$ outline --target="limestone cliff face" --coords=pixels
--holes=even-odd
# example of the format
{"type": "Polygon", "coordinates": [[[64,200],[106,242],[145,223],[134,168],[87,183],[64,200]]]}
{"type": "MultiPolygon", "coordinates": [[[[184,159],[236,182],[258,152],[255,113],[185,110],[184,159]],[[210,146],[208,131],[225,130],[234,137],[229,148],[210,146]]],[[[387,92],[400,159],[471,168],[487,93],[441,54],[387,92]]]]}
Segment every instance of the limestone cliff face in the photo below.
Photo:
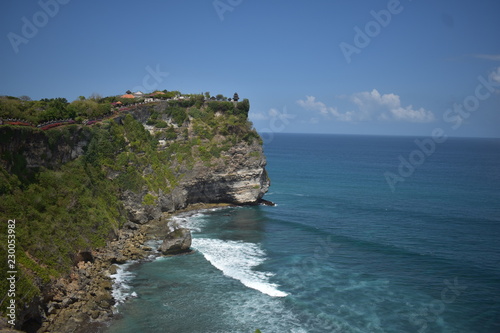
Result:
{"type": "MultiPolygon", "coordinates": [[[[171,212],[184,208],[189,204],[202,203],[225,203],[242,205],[249,204],[257,204],[268,190],[270,182],[266,169],[266,160],[261,143],[255,141],[251,143],[241,140],[222,153],[220,157],[212,160],[209,164],[200,160],[189,166],[181,164],[177,165],[178,186],[169,191],[161,190],[153,193],[149,192],[145,189],[140,192],[124,191],[122,199],[130,221],[136,223],[143,224],[150,220],[159,218],[163,212],[171,212]],[[154,205],[144,205],[142,200],[148,193],[153,195],[157,198],[154,205]]],[[[146,124],[152,113],[162,109],[162,105],[158,105],[154,108],[142,107],[130,114],[154,135],[159,132],[146,124]]],[[[185,130],[191,138],[195,136],[192,132],[192,126],[184,124],[180,126],[173,123],[172,118],[164,115],[162,119],[169,125],[176,128],[178,133],[185,130]]],[[[151,171],[149,165],[142,172],[144,176],[151,171]]],[[[119,119],[115,120],[119,122],[123,120],[119,119]]]]}
{"type": "Polygon", "coordinates": [[[137,193],[126,191],[122,197],[130,221],[141,224],[153,219],[159,218],[163,212],[171,212],[184,208],[189,204],[202,203],[225,203],[241,205],[257,204],[268,190],[270,185],[270,180],[265,168],[266,160],[261,145],[257,143],[249,144],[242,142],[232,147],[217,160],[214,165],[208,166],[201,162],[197,162],[191,169],[181,168],[179,184],[171,191],[167,193],[160,190],[159,193],[154,193],[157,198],[155,205],[142,205],[142,199],[148,192],[147,190],[137,193]]]}
{"type": "Polygon", "coordinates": [[[187,178],[184,185],[188,193],[188,203],[203,202],[225,202],[239,204],[248,204],[257,203],[269,189],[270,182],[265,169],[266,161],[260,145],[256,144],[250,145],[240,144],[231,148],[226,154],[227,159],[223,159],[213,168],[195,167],[187,178]]]}

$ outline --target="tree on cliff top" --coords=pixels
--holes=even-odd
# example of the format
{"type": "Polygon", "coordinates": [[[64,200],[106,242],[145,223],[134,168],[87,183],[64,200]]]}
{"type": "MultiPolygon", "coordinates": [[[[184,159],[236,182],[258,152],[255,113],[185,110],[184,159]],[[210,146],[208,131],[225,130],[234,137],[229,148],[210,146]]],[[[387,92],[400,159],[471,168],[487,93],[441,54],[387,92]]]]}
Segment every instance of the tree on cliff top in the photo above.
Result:
{"type": "Polygon", "coordinates": [[[249,111],[250,109],[250,105],[249,100],[245,98],[243,101],[237,103],[237,108],[236,106],[237,112],[237,114],[243,115],[245,118],[245,120],[248,116],[249,111]]]}

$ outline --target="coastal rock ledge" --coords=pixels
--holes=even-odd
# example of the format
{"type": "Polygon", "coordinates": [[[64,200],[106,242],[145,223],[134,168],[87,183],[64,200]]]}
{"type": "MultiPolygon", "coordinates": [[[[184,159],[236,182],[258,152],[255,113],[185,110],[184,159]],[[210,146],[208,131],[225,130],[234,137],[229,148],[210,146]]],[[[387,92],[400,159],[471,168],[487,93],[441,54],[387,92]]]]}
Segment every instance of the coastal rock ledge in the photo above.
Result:
{"type": "Polygon", "coordinates": [[[167,234],[161,245],[158,250],[165,255],[173,255],[182,253],[189,252],[191,247],[192,239],[190,230],[186,228],[177,228],[167,234]]]}

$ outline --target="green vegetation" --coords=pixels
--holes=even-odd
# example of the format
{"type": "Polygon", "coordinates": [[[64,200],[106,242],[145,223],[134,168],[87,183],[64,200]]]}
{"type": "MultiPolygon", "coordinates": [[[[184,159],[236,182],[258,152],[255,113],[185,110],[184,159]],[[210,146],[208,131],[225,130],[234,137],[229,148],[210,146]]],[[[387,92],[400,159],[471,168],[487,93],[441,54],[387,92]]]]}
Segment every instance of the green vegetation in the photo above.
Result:
{"type": "Polygon", "coordinates": [[[164,128],[168,127],[168,123],[164,121],[160,120],[161,121],[157,121],[155,125],[156,128],[164,128]]]}
{"type": "MultiPolygon", "coordinates": [[[[33,296],[39,294],[39,287],[50,279],[68,271],[72,264],[72,255],[82,250],[104,246],[107,240],[125,221],[122,204],[119,199],[120,192],[127,189],[138,190],[153,180],[143,178],[139,171],[138,165],[145,164],[145,160],[140,161],[134,151],[154,152],[154,141],[141,125],[130,116],[126,116],[122,126],[111,121],[92,128],[91,133],[92,137],[84,156],[53,170],[42,168],[31,181],[25,180],[24,185],[14,173],[9,173],[0,166],[0,214],[2,221],[16,218],[17,265],[23,276],[17,295],[23,295],[26,299],[18,299],[19,302],[29,301],[29,295],[33,296]],[[109,180],[108,174],[113,168],[121,172],[115,180],[109,180]]],[[[62,144],[70,131],[77,127],[71,127],[43,132],[33,129],[32,134],[36,132],[47,137],[47,141],[52,145],[62,144]]],[[[6,289],[6,261],[2,259],[0,271],[0,289],[2,296],[6,289]]],[[[6,247],[6,223],[2,223],[0,251],[5,259],[6,247]]],[[[26,165],[19,161],[20,154],[12,153],[10,163],[20,170],[26,165]]],[[[145,196],[145,204],[151,204],[152,196],[145,196]]],[[[1,159],[5,161],[9,156],[3,155],[1,159]]]]}
{"type": "MultiPolygon", "coordinates": [[[[17,297],[39,294],[39,284],[48,282],[51,276],[56,277],[61,273],[67,271],[72,264],[72,254],[87,248],[103,246],[108,236],[124,222],[121,205],[118,200],[116,184],[107,180],[103,171],[100,167],[85,163],[85,159],[78,159],[63,166],[58,170],[50,170],[44,169],[37,175],[37,179],[25,189],[21,189],[15,175],[7,176],[8,186],[3,188],[3,194],[0,198],[1,220],[16,219],[17,268],[22,272],[23,282],[18,285],[17,297]]],[[[1,223],[1,256],[5,258],[7,240],[6,223],[1,223]]],[[[0,290],[5,294],[6,262],[2,259],[0,271],[0,290]]],[[[18,298],[19,302],[31,300],[18,298]]],[[[2,168],[1,174],[5,177],[6,173],[2,168]]]]}
{"type": "Polygon", "coordinates": [[[179,102],[178,104],[175,100],[176,103],[169,103],[169,107],[168,107],[164,110],[164,114],[165,114],[173,120],[177,125],[181,125],[187,120],[188,116],[185,107],[178,106],[179,102]]]}
{"type": "MultiPolygon", "coordinates": [[[[64,98],[43,99],[38,101],[24,100],[10,96],[6,97],[0,97],[0,118],[7,119],[19,119],[36,124],[42,123],[53,120],[66,119],[91,119],[103,117],[111,112],[111,104],[106,99],[96,100],[91,99],[77,100],[70,103],[64,98]]],[[[127,104],[131,102],[128,100],[124,99],[123,103],[127,104]]]]}
{"type": "MultiPolygon", "coordinates": [[[[123,192],[146,193],[142,199],[142,205],[156,205],[160,189],[165,194],[179,184],[185,170],[192,168],[196,161],[201,161],[206,165],[211,165],[238,142],[261,143],[261,139],[247,119],[249,108],[248,99],[238,103],[223,101],[204,102],[202,95],[192,95],[189,99],[165,102],[150,106],[142,106],[149,116],[147,124],[153,126],[153,135],[130,114],[120,115],[119,119],[106,120],[89,127],[78,125],[70,125],[44,131],[34,128],[1,126],[0,145],[7,147],[12,140],[45,142],[49,152],[64,144],[69,145],[78,137],[89,140],[84,155],[70,162],[51,168],[28,169],[23,151],[1,150],[0,162],[0,216],[1,222],[0,256],[6,259],[7,243],[7,220],[16,218],[16,256],[20,279],[17,283],[18,305],[26,303],[41,292],[45,283],[68,272],[73,263],[74,254],[104,245],[126,221],[124,208],[120,198],[123,192]],[[165,144],[160,146],[158,140],[165,140],[165,144]]],[[[53,118],[82,117],[97,117],[109,109],[110,98],[98,100],[81,98],[71,103],[63,99],[35,101],[8,97],[0,97],[0,117],[25,119],[35,123],[53,118]]],[[[0,260],[0,295],[5,295],[7,289],[6,260],[0,260]]]]}
{"type": "MultiPolygon", "coordinates": [[[[144,98],[123,98],[116,96],[102,97],[96,94],[88,98],[81,96],[76,100],[70,103],[64,98],[55,98],[33,101],[27,96],[18,97],[6,96],[0,96],[0,119],[17,119],[29,122],[36,125],[50,121],[64,119],[73,119],[80,123],[86,119],[100,119],[112,114],[114,104],[119,102],[121,107],[144,101],[144,98]]],[[[181,125],[187,118],[186,109],[194,106],[191,116],[195,118],[200,118],[199,109],[207,107],[210,112],[219,112],[247,117],[249,109],[249,103],[248,99],[238,102],[231,102],[221,94],[205,103],[206,96],[199,94],[182,95],[181,99],[171,99],[182,94],[178,91],[154,91],[151,95],[155,100],[167,100],[168,106],[167,111],[177,124],[181,125]]]]}
{"type": "Polygon", "coordinates": [[[216,112],[220,112],[226,114],[240,116],[247,118],[250,107],[249,100],[245,99],[242,101],[237,103],[225,101],[208,101],[208,107],[209,111],[216,112]]]}
{"type": "Polygon", "coordinates": [[[149,193],[144,196],[142,204],[145,205],[154,205],[156,200],[159,197],[154,196],[149,193]]]}

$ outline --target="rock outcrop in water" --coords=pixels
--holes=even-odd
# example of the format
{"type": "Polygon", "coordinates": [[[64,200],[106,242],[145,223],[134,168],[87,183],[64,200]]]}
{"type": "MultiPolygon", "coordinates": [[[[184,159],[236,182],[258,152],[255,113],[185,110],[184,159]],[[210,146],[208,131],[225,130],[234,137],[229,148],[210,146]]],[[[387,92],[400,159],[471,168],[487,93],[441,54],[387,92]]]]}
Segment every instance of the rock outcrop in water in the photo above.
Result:
{"type": "MultiPolygon", "coordinates": [[[[246,120],[248,110],[232,104],[221,104],[227,111],[217,111],[218,103],[205,105],[200,109],[161,102],[156,105],[144,105],[92,126],[70,125],[43,132],[36,129],[4,126],[0,127],[0,198],[6,202],[26,202],[34,195],[35,206],[9,207],[9,212],[19,213],[19,220],[30,217],[30,233],[38,233],[37,228],[47,228],[44,217],[58,233],[47,238],[40,237],[37,244],[19,248],[24,254],[20,268],[26,281],[18,282],[21,287],[37,291],[29,302],[25,301],[18,313],[17,328],[40,332],[85,331],[90,323],[100,323],[111,318],[114,301],[111,296],[110,277],[115,269],[113,265],[132,259],[140,259],[156,251],[144,244],[146,240],[160,237],[165,241],[160,250],[166,254],[188,251],[190,246],[190,232],[179,228],[172,231],[164,215],[198,204],[258,204],[270,186],[261,139],[246,120]],[[66,222],[72,215],[85,217],[86,226],[66,222]],[[50,261],[42,256],[43,250],[62,251],[59,256],[51,254],[50,261]],[[45,194],[33,194],[44,189],[43,183],[54,187],[45,194]],[[48,199],[51,204],[64,205],[63,209],[52,211],[48,199]],[[82,186],[80,190],[73,188],[72,183],[82,186]],[[108,246],[96,248],[92,244],[103,244],[108,246]],[[68,268],[68,258],[72,258],[72,266],[68,268]],[[84,187],[80,181],[88,182],[84,187]],[[90,198],[81,199],[83,194],[90,198]]],[[[19,229],[19,234],[28,231],[19,229]]]]}
{"type": "Polygon", "coordinates": [[[165,255],[170,255],[184,253],[189,251],[191,246],[192,240],[191,233],[189,229],[185,228],[177,228],[167,234],[163,241],[163,242],[159,248],[160,252],[165,255]]]}

